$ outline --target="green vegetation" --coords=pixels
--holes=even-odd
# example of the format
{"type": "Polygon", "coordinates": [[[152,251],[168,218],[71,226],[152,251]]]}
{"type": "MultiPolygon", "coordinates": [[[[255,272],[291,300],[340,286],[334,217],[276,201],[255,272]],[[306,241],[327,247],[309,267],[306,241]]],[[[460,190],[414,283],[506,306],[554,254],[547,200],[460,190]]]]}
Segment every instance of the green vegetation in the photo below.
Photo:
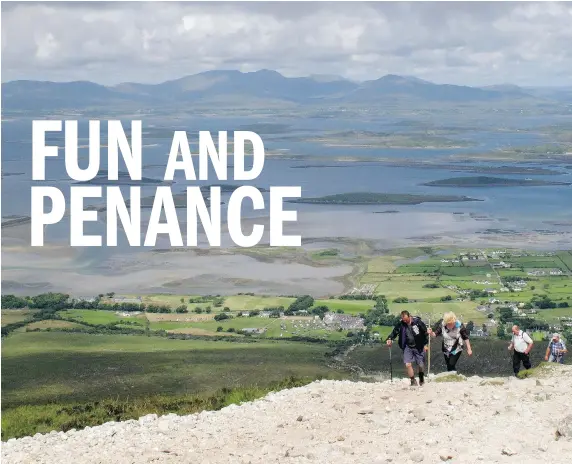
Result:
{"type": "Polygon", "coordinates": [[[458,374],[448,374],[434,379],[434,382],[440,383],[447,382],[457,382],[466,381],[466,377],[462,376],[458,374]]]}
{"type": "Polygon", "coordinates": [[[333,373],[324,363],[329,349],[326,345],[275,341],[244,343],[196,340],[173,340],[157,337],[114,335],[99,335],[53,332],[14,333],[3,341],[3,409],[22,405],[103,400],[110,398],[142,398],[152,395],[213,392],[221,388],[249,386],[258,378],[262,387],[290,376],[301,377],[327,376],[333,373]]]}
{"type": "Polygon", "coordinates": [[[315,259],[319,259],[330,258],[339,256],[340,253],[338,249],[325,249],[327,250],[322,250],[312,253],[312,257],[315,259]]]}
{"type": "Polygon", "coordinates": [[[108,311],[94,310],[75,309],[73,310],[64,310],[57,313],[64,319],[92,325],[105,324],[109,324],[125,322],[133,323],[137,325],[145,325],[145,316],[121,317],[112,312],[108,311]]]}
{"type": "Polygon", "coordinates": [[[180,415],[191,414],[207,410],[219,410],[231,404],[239,404],[260,398],[272,391],[302,386],[325,377],[314,377],[302,378],[291,377],[279,382],[271,382],[265,386],[256,386],[229,388],[223,388],[211,393],[170,395],[156,395],[139,398],[111,399],[65,404],[24,405],[4,410],[2,416],[2,440],[55,431],[67,431],[73,428],[79,430],[88,426],[95,426],[111,421],[120,421],[138,418],[148,414],[163,415],[173,413],[180,415]]]}
{"type": "Polygon", "coordinates": [[[291,203],[331,204],[338,205],[394,205],[398,204],[405,205],[415,205],[430,202],[454,202],[479,201],[479,200],[463,196],[450,196],[423,195],[403,194],[381,193],[354,192],[350,193],[337,194],[314,198],[305,198],[290,200],[286,200],[291,203]]]}
{"type": "Polygon", "coordinates": [[[24,321],[30,319],[34,312],[30,310],[17,309],[7,310],[3,309],[1,312],[1,324],[4,328],[4,326],[24,321]]]}
{"type": "MultiPolygon", "coordinates": [[[[2,296],[3,311],[3,438],[42,431],[76,428],[153,413],[194,412],[265,394],[273,383],[306,381],[318,377],[348,378],[347,367],[358,366],[365,371],[384,371],[388,364],[388,348],[381,345],[404,308],[433,325],[451,310],[474,332],[483,330],[489,337],[473,339],[474,356],[462,358],[463,373],[505,374],[511,358],[505,341],[510,324],[517,322],[540,343],[561,317],[572,317],[572,282],[569,267],[572,257],[569,251],[529,253],[513,250],[500,253],[489,250],[443,250],[427,247],[388,250],[383,256],[354,258],[360,270],[355,278],[353,291],[344,295],[318,299],[308,295],[266,296],[249,293],[230,296],[212,295],[127,295],[101,294],[93,301],[76,300],[64,294],[52,293],[22,298],[11,295],[2,296]],[[325,324],[338,313],[363,319],[364,328],[357,329],[325,324]],[[337,360],[334,356],[353,344],[360,345],[344,357],[343,368],[334,370],[337,360]]],[[[339,258],[340,248],[328,248],[311,253],[317,259],[339,258]]],[[[432,368],[440,372],[444,367],[439,347],[432,345],[432,368]]],[[[543,349],[533,351],[533,365],[543,359],[543,349]]],[[[572,339],[572,330],[561,328],[565,338],[572,339]]],[[[368,248],[362,243],[357,248],[361,253],[368,248]]]]}
{"type": "Polygon", "coordinates": [[[336,312],[340,310],[349,315],[357,315],[365,312],[373,307],[376,301],[370,299],[358,300],[348,300],[330,299],[328,300],[316,300],[315,303],[317,305],[322,305],[327,306],[330,310],[336,312]]]}
{"type": "Polygon", "coordinates": [[[541,378],[545,377],[559,367],[559,366],[553,363],[544,362],[535,367],[527,370],[523,370],[518,373],[517,376],[522,379],[527,378],[541,378]]]}

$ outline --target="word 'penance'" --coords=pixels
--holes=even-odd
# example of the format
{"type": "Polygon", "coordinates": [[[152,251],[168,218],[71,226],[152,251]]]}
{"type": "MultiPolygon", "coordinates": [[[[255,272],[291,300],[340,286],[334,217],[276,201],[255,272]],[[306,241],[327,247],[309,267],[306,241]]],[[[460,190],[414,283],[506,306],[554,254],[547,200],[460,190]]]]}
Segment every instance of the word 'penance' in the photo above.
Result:
{"type": "MultiPolygon", "coordinates": [[[[174,131],[165,173],[164,180],[172,180],[177,170],[183,170],[186,180],[208,180],[209,159],[219,180],[227,180],[228,156],[228,136],[226,131],[219,131],[218,136],[218,147],[209,131],[199,131],[198,144],[199,171],[197,176],[186,131],[174,131]]],[[[107,126],[107,179],[118,180],[119,174],[119,152],[121,154],[131,180],[142,180],[142,121],[131,121],[130,142],[126,135],[121,121],[111,119],[107,126]]],[[[65,123],[65,164],[67,173],[70,178],[80,182],[93,180],[100,173],[102,140],[100,121],[95,120],[89,121],[89,147],[87,168],[79,167],[78,121],[68,119],[65,123]]],[[[264,145],[261,139],[256,133],[248,131],[233,131],[234,179],[246,181],[256,179],[262,171],[264,164],[264,145]],[[248,171],[245,167],[246,142],[252,144],[252,166],[248,171]]],[[[46,132],[61,132],[63,125],[61,120],[33,121],[33,180],[45,180],[45,165],[47,157],[58,157],[60,147],[46,145],[46,132]]]]}
{"type": "MultiPolygon", "coordinates": [[[[84,235],[84,222],[98,222],[98,212],[106,213],[107,235],[107,246],[116,246],[120,220],[130,246],[141,246],[143,200],[141,196],[141,187],[129,187],[129,200],[125,201],[119,186],[110,186],[105,189],[107,205],[93,208],[84,204],[84,198],[101,198],[104,192],[101,186],[71,186],[68,210],[63,192],[55,187],[33,186],[32,191],[31,234],[32,246],[43,246],[45,226],[60,222],[69,210],[70,242],[70,246],[103,246],[101,235],[84,235]],[[44,211],[45,198],[51,200],[51,211],[44,211]]],[[[220,247],[222,227],[221,216],[221,186],[211,186],[209,196],[210,209],[199,186],[186,187],[186,201],[181,205],[186,212],[187,246],[196,247],[198,242],[198,223],[201,223],[210,246],[220,247]]],[[[244,235],[242,228],[242,211],[244,200],[249,200],[254,210],[265,210],[265,201],[260,190],[252,186],[242,186],[234,190],[228,202],[226,227],[233,242],[240,247],[254,247],[263,239],[264,224],[253,224],[250,235],[244,235]]],[[[158,234],[168,234],[171,246],[183,247],[183,239],[173,195],[169,187],[161,186],[156,189],[143,246],[155,246],[158,234]],[[167,222],[160,222],[163,213],[167,222]]],[[[269,246],[301,246],[301,237],[297,235],[283,235],[283,222],[297,221],[297,211],[283,210],[284,197],[301,197],[301,187],[270,187],[269,196],[269,246]]]]}

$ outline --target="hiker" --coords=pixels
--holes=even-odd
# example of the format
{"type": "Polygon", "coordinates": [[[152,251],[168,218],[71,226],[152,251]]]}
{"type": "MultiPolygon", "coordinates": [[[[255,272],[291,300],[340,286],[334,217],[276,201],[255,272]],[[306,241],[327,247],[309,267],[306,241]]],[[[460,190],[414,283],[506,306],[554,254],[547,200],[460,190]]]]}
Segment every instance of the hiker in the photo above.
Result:
{"type": "Polygon", "coordinates": [[[443,336],[442,346],[445,362],[447,367],[447,371],[456,371],[456,364],[462,353],[464,344],[467,348],[467,355],[472,357],[472,350],[468,333],[465,326],[461,322],[457,320],[456,316],[452,311],[444,314],[443,318],[436,330],[428,329],[429,335],[434,337],[439,336],[443,336]]]}
{"type": "Polygon", "coordinates": [[[545,361],[552,362],[563,363],[564,354],[568,352],[565,344],[558,333],[554,333],[550,342],[547,348],[545,356],[545,361]]]}
{"type": "Polygon", "coordinates": [[[424,376],[425,354],[428,348],[429,338],[426,326],[420,318],[411,316],[409,312],[405,310],[401,312],[401,319],[396,325],[391,333],[386,340],[386,344],[391,348],[392,342],[398,335],[398,344],[403,352],[403,361],[405,365],[406,372],[411,382],[411,386],[418,386],[412,365],[414,361],[418,365],[419,385],[424,385],[424,376]]]}
{"type": "Polygon", "coordinates": [[[521,361],[525,369],[531,369],[531,364],[529,354],[533,346],[533,341],[527,333],[521,330],[517,324],[512,327],[512,339],[508,349],[513,350],[514,348],[513,357],[513,370],[516,377],[520,369],[521,361]]]}

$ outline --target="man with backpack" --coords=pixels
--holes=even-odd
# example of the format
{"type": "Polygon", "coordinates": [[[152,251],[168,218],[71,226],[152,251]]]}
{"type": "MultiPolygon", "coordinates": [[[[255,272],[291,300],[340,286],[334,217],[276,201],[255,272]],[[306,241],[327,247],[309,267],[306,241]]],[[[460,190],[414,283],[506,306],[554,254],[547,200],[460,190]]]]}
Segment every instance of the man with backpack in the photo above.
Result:
{"type": "Polygon", "coordinates": [[[513,370],[516,377],[520,369],[520,364],[522,363],[525,369],[531,369],[531,364],[529,354],[533,346],[533,341],[527,333],[520,329],[518,325],[514,325],[512,328],[512,339],[508,349],[510,350],[514,350],[513,355],[513,370]]]}
{"type": "Polygon", "coordinates": [[[563,363],[564,354],[568,352],[565,344],[558,333],[554,333],[552,339],[547,348],[545,356],[545,361],[552,362],[563,363]]]}
{"type": "Polygon", "coordinates": [[[394,339],[398,336],[398,344],[403,352],[403,361],[405,365],[407,374],[411,382],[411,386],[416,386],[417,383],[412,365],[414,361],[418,365],[419,385],[423,386],[424,382],[425,353],[428,348],[429,338],[427,328],[423,321],[418,317],[411,316],[409,312],[405,310],[401,312],[401,319],[396,325],[391,333],[386,340],[386,343],[390,348],[394,339]]]}

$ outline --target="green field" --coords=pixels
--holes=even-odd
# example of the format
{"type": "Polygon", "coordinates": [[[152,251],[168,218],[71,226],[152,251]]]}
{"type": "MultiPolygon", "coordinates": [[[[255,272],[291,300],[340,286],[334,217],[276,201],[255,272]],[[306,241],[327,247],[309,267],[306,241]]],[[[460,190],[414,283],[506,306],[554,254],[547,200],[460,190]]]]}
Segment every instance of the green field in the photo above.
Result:
{"type": "Polygon", "coordinates": [[[560,260],[568,270],[570,272],[572,272],[572,251],[562,251],[564,252],[557,253],[557,255],[560,260]]]}
{"type": "Polygon", "coordinates": [[[443,313],[453,311],[461,321],[466,324],[471,320],[475,323],[475,325],[484,323],[488,320],[485,313],[481,313],[475,309],[477,304],[471,301],[455,301],[453,302],[441,302],[431,303],[427,302],[413,303],[392,303],[390,306],[391,313],[396,314],[403,310],[407,310],[412,314],[422,316],[426,323],[430,316],[432,324],[442,318],[443,313]]]}
{"type": "Polygon", "coordinates": [[[542,309],[539,309],[533,316],[538,319],[544,320],[548,322],[556,322],[559,318],[564,317],[572,317],[572,307],[567,308],[542,309]]]}
{"type": "Polygon", "coordinates": [[[267,307],[277,307],[282,306],[286,309],[294,300],[294,298],[270,297],[242,295],[226,297],[224,305],[229,307],[232,311],[254,310],[257,309],[261,310],[267,307]]]}
{"type": "MultiPolygon", "coordinates": [[[[293,302],[294,298],[267,296],[235,295],[224,298],[223,306],[229,307],[232,311],[261,310],[267,307],[275,307],[284,306],[285,308],[293,302]]],[[[209,305],[212,311],[216,312],[222,309],[222,307],[218,308],[214,306],[212,301],[197,303],[189,303],[189,298],[196,298],[200,296],[196,295],[178,295],[156,294],[142,295],[142,303],[147,304],[165,305],[173,308],[177,308],[183,304],[191,310],[197,307],[204,309],[209,305]],[[183,297],[184,303],[180,302],[183,297]]],[[[135,295],[129,295],[126,297],[135,297],[135,295]]]]}
{"type": "Polygon", "coordinates": [[[301,377],[333,374],[325,364],[326,345],[282,342],[233,343],[220,341],[174,340],[152,337],[111,335],[69,334],[53,332],[15,333],[3,341],[2,368],[2,408],[7,408],[26,404],[65,403],[89,401],[108,398],[134,398],[158,394],[175,394],[209,392],[225,387],[263,385],[292,376],[301,377]]]}
{"type": "Polygon", "coordinates": [[[360,313],[364,313],[375,305],[375,301],[371,300],[349,300],[329,299],[324,300],[315,300],[315,306],[325,305],[332,311],[343,310],[347,314],[352,315],[356,315],[360,313]]]}
{"type": "MultiPolygon", "coordinates": [[[[326,328],[313,314],[280,318],[256,317],[238,317],[238,312],[280,307],[287,309],[295,298],[258,295],[236,295],[203,302],[189,303],[196,295],[142,295],[142,303],[169,306],[171,313],[147,313],[125,317],[112,310],[55,310],[43,319],[17,329],[2,339],[2,438],[56,429],[80,428],[109,420],[122,420],[153,412],[196,412],[259,396],[274,384],[288,378],[349,377],[350,373],[329,367],[334,348],[363,339],[358,330],[326,328]],[[239,332],[247,328],[265,328],[264,334],[245,335],[239,332]],[[220,321],[213,320],[226,306],[232,318],[220,321]],[[211,313],[195,314],[194,307],[211,308],[211,313]],[[182,303],[189,313],[174,312],[182,303]]],[[[559,252],[553,255],[505,258],[516,267],[495,270],[482,259],[453,264],[440,261],[460,257],[452,249],[447,257],[430,248],[390,250],[383,256],[355,258],[356,270],[351,280],[355,286],[373,283],[375,295],[386,295],[390,313],[396,315],[405,309],[433,324],[451,310],[465,324],[472,320],[476,327],[488,321],[487,314],[475,309],[490,297],[474,293],[472,301],[446,286],[454,286],[462,290],[500,289],[497,273],[505,280],[510,276],[526,278],[527,284],[522,291],[497,293],[493,296],[502,302],[489,309],[497,318],[499,306],[512,302],[528,303],[533,296],[547,296],[557,304],[567,302],[572,306],[572,280],[570,275],[528,277],[529,269],[561,269],[568,274],[572,259],[571,252],[559,252]],[[394,303],[397,297],[408,297],[409,303],[394,303]]],[[[490,341],[475,339],[475,357],[470,360],[463,356],[462,365],[478,373],[491,366],[500,373],[508,369],[506,342],[495,338],[490,341]]],[[[350,300],[316,298],[313,307],[326,306],[332,311],[356,316],[373,308],[376,300],[350,300]]],[[[388,350],[378,345],[357,348],[348,359],[363,368],[387,364],[388,350]]],[[[555,324],[560,317],[572,317],[572,308],[537,309],[534,318],[555,324]]],[[[25,321],[35,310],[2,310],[2,325],[25,321]]],[[[436,370],[442,370],[439,340],[432,343],[436,370]]],[[[309,253],[318,260],[325,261],[336,254],[329,250],[309,253]]],[[[375,326],[371,328],[383,340],[393,328],[386,326],[375,326]]],[[[294,385],[299,380],[287,380],[283,385],[294,385]]]]}
{"type": "Polygon", "coordinates": [[[115,312],[98,310],[78,310],[74,309],[72,310],[64,310],[59,312],[60,316],[65,319],[97,325],[98,324],[105,324],[118,323],[128,321],[141,325],[145,324],[145,314],[127,317],[117,316],[115,312]]]}
{"type": "Polygon", "coordinates": [[[6,310],[2,309],[1,312],[1,325],[3,326],[17,322],[24,321],[30,317],[35,311],[31,310],[24,309],[10,310],[6,310]]]}
{"type": "Polygon", "coordinates": [[[362,284],[373,283],[377,284],[376,293],[381,295],[385,295],[390,301],[398,297],[406,297],[410,299],[422,300],[442,297],[448,295],[455,296],[455,293],[445,288],[424,288],[424,285],[434,283],[436,280],[414,276],[402,275],[404,276],[394,275],[384,276],[384,280],[372,279],[366,274],[360,282],[362,284]]]}
{"type": "Polygon", "coordinates": [[[313,318],[297,318],[293,317],[284,319],[274,318],[252,317],[233,317],[235,318],[219,321],[211,320],[200,322],[150,322],[150,329],[155,330],[160,330],[175,331],[181,333],[191,333],[209,335],[219,335],[217,328],[222,326],[222,333],[228,333],[228,329],[233,328],[236,332],[246,328],[263,328],[267,330],[261,335],[254,335],[258,338],[289,338],[295,335],[322,339],[335,340],[343,339],[346,335],[347,331],[340,332],[321,328],[311,328],[313,318]]]}

